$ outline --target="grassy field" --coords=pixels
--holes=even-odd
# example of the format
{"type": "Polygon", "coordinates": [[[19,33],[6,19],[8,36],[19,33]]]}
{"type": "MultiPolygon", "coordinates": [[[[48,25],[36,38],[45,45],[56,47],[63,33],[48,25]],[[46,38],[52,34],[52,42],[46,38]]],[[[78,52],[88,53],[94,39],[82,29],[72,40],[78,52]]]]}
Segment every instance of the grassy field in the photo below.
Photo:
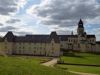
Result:
{"type": "Polygon", "coordinates": [[[88,73],[99,74],[100,75],[100,67],[94,67],[88,66],[90,67],[86,66],[81,66],[69,65],[56,65],[57,68],[61,68],[62,70],[69,71],[73,71],[77,72],[88,73]]]}
{"type": "Polygon", "coordinates": [[[100,65],[100,55],[93,54],[85,53],[75,53],[74,56],[62,56],[61,58],[65,63],[69,63],[80,64],[89,64],[100,65]]]}
{"type": "MultiPolygon", "coordinates": [[[[87,64],[91,65],[89,64],[96,65],[100,65],[100,55],[85,53],[75,53],[74,56],[69,56],[71,55],[66,56],[62,56],[61,59],[66,63],[80,64],[87,64]]],[[[59,64],[55,66],[58,68],[60,68],[67,71],[74,71],[78,72],[91,73],[100,74],[100,67],[89,66],[85,66],[71,65],[63,65],[59,64]]]]}
{"type": "Polygon", "coordinates": [[[42,58],[38,58],[34,57],[36,58],[32,57],[4,57],[0,56],[0,75],[76,75],[65,71],[61,69],[54,68],[48,67],[41,65],[40,66],[40,62],[46,61],[48,59],[42,58]]]}

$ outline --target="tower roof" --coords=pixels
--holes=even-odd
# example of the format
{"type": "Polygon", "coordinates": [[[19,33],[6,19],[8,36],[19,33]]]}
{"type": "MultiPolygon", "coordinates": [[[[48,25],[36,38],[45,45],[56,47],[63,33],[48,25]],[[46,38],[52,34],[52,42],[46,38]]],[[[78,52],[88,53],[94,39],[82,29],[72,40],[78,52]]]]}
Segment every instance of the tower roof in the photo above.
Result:
{"type": "Polygon", "coordinates": [[[80,18],[79,24],[83,24],[82,18],[81,20],[80,18]]]}
{"type": "Polygon", "coordinates": [[[78,27],[81,28],[83,28],[83,22],[81,18],[78,24],[78,27]]]}
{"type": "Polygon", "coordinates": [[[14,40],[14,36],[12,32],[11,31],[7,31],[9,32],[4,36],[4,39],[7,38],[7,41],[12,42],[14,40]]]}

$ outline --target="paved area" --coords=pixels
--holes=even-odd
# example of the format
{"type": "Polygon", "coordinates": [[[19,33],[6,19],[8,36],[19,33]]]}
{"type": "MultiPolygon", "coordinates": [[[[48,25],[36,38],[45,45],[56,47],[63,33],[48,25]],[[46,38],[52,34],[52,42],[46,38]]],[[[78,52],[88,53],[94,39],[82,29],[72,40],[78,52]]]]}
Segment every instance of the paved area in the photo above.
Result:
{"type": "Polygon", "coordinates": [[[57,65],[58,58],[53,58],[53,59],[47,62],[43,63],[42,64],[42,65],[49,66],[53,67],[56,63],[57,65]]]}

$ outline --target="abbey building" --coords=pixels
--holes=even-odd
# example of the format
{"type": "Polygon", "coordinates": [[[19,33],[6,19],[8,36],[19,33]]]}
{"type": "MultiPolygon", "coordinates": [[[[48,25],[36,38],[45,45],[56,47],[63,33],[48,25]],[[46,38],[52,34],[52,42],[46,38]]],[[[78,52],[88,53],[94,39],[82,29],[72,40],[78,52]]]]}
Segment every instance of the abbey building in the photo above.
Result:
{"type": "Polygon", "coordinates": [[[66,51],[74,50],[72,51],[86,52],[100,52],[100,42],[98,41],[96,41],[96,36],[94,35],[87,34],[84,29],[84,25],[82,20],[80,18],[79,24],[78,22],[77,33],[76,35],[70,34],[72,35],[59,35],[60,41],[60,48],[65,51],[68,50],[66,51]]]}
{"type": "Polygon", "coordinates": [[[74,34],[68,35],[57,35],[57,33],[52,31],[50,35],[33,35],[19,36],[13,35],[13,34],[10,30],[4,37],[0,37],[0,55],[4,54],[13,55],[11,54],[26,55],[42,56],[59,56],[61,53],[61,51],[72,51],[87,52],[100,52],[100,42],[96,41],[96,39],[95,35],[89,35],[85,32],[83,22],[81,19],[78,24],[77,33],[75,36],[74,34]]]}

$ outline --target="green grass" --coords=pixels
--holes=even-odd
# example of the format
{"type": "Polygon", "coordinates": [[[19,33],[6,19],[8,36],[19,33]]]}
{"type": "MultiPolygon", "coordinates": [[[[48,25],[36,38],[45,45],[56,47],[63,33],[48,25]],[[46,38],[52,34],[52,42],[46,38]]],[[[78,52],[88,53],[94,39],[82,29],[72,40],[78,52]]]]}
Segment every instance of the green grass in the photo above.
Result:
{"type": "MultiPolygon", "coordinates": [[[[88,65],[86,64],[91,65],[100,65],[100,55],[93,54],[87,53],[76,53],[73,55],[67,55],[69,56],[65,55],[67,56],[62,56],[61,58],[64,62],[65,63],[79,64],[84,64],[88,65]]],[[[85,66],[71,65],[65,65],[57,64],[56,67],[59,68],[60,68],[67,71],[74,71],[78,72],[91,73],[95,73],[100,74],[100,67],[90,66],[85,66]]]]}
{"type": "Polygon", "coordinates": [[[100,67],[92,67],[88,66],[90,67],[86,66],[81,66],[69,65],[58,65],[55,67],[60,68],[67,71],[72,71],[85,73],[89,73],[100,74],[100,67]]]}
{"type": "Polygon", "coordinates": [[[28,57],[19,57],[21,56],[15,57],[4,57],[0,56],[0,75],[74,75],[74,74],[67,72],[61,69],[54,68],[48,67],[41,65],[40,66],[40,62],[46,60],[44,61],[48,60],[44,58],[40,58],[28,57]]]}
{"type": "Polygon", "coordinates": [[[74,57],[70,56],[62,56],[61,58],[65,63],[69,63],[80,64],[89,64],[100,65],[100,55],[93,54],[85,53],[75,53],[75,57],[73,56],[74,57]]]}

